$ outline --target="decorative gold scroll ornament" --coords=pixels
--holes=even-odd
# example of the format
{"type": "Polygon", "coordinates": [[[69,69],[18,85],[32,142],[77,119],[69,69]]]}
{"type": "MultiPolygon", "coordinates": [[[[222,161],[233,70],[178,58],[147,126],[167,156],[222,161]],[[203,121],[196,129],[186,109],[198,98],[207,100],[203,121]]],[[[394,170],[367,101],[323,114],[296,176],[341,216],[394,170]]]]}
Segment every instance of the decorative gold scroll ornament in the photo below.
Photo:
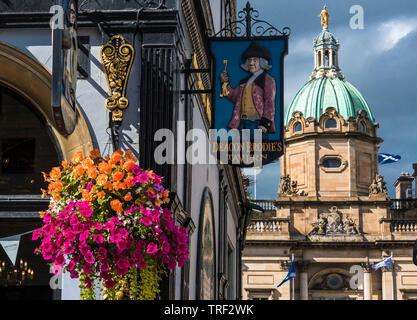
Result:
{"type": "Polygon", "coordinates": [[[128,100],[125,96],[127,83],[130,72],[133,62],[135,52],[133,46],[127,44],[123,36],[115,35],[110,39],[108,43],[102,46],[100,53],[101,58],[109,89],[110,97],[106,99],[106,106],[112,113],[112,121],[121,122],[123,118],[123,112],[128,106],[128,100]]]}

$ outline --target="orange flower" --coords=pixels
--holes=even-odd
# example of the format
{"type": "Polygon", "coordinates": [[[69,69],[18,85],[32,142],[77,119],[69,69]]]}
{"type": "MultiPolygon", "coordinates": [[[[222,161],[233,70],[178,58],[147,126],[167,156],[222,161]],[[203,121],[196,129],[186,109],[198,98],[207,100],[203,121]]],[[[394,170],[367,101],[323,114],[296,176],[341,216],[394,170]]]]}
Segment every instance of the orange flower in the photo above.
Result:
{"type": "Polygon", "coordinates": [[[93,166],[87,169],[87,174],[89,178],[94,179],[97,177],[98,173],[97,169],[93,166]]]}
{"type": "Polygon", "coordinates": [[[123,164],[123,168],[127,170],[128,171],[130,171],[132,166],[135,165],[135,161],[134,163],[132,160],[128,160],[123,164]]]}
{"type": "Polygon", "coordinates": [[[113,183],[113,189],[117,190],[116,191],[120,189],[124,190],[125,188],[126,190],[126,185],[124,183],[117,181],[113,183]]]}
{"type": "Polygon", "coordinates": [[[55,193],[54,195],[53,193],[53,198],[55,201],[59,201],[61,198],[59,194],[55,193]]]}
{"type": "Polygon", "coordinates": [[[103,188],[106,189],[108,189],[110,192],[113,188],[113,186],[111,182],[109,181],[108,181],[104,184],[103,188]]]}
{"type": "Polygon", "coordinates": [[[49,179],[49,175],[44,172],[42,172],[43,177],[45,182],[51,182],[51,179],[49,179]]]}
{"type": "Polygon", "coordinates": [[[103,199],[105,196],[105,192],[103,191],[99,191],[101,192],[97,192],[97,197],[101,199],[103,199]]]}
{"type": "Polygon", "coordinates": [[[119,181],[123,179],[124,175],[124,173],[119,171],[117,171],[113,173],[112,178],[115,181],[119,181]]]}
{"type": "Polygon", "coordinates": [[[68,162],[66,161],[62,161],[61,164],[63,168],[67,168],[68,166],[68,162]]]}
{"type": "Polygon", "coordinates": [[[42,194],[42,198],[46,197],[47,195],[47,191],[46,190],[41,188],[42,194]]]}
{"type": "Polygon", "coordinates": [[[97,178],[97,184],[101,185],[105,185],[105,184],[108,180],[108,176],[105,174],[100,174],[97,178]]]}
{"type": "Polygon", "coordinates": [[[85,190],[82,191],[82,196],[83,200],[87,201],[91,201],[91,196],[89,192],[85,190]]]}
{"type": "Polygon", "coordinates": [[[82,161],[83,157],[83,156],[82,152],[78,152],[72,157],[71,161],[76,164],[77,164],[82,161]]]}
{"type": "Polygon", "coordinates": [[[122,204],[120,201],[116,199],[117,200],[112,200],[110,203],[112,209],[118,213],[121,213],[123,211],[122,204]]]}
{"type": "Polygon", "coordinates": [[[132,199],[131,193],[129,192],[124,196],[124,200],[127,201],[131,201],[132,199]]]}
{"type": "Polygon", "coordinates": [[[125,152],[125,158],[129,160],[131,160],[136,163],[138,160],[133,154],[131,150],[129,150],[125,152]]]}
{"type": "Polygon", "coordinates": [[[120,161],[121,159],[122,161],[122,155],[123,153],[121,154],[117,151],[113,153],[111,157],[111,161],[114,163],[116,163],[120,161]]]}
{"type": "Polygon", "coordinates": [[[62,190],[63,186],[62,182],[61,181],[57,181],[57,182],[50,183],[48,187],[48,193],[51,194],[55,192],[60,192],[62,190]]]}
{"type": "Polygon", "coordinates": [[[134,178],[131,176],[129,176],[125,178],[123,182],[125,184],[128,186],[131,186],[132,185],[131,182],[134,178]]]}
{"type": "Polygon", "coordinates": [[[100,173],[105,173],[110,174],[112,169],[111,165],[110,165],[104,161],[99,164],[99,169],[100,173]]]}
{"type": "Polygon", "coordinates": [[[43,218],[44,214],[45,216],[45,211],[39,211],[40,218],[43,218]]]}
{"type": "Polygon", "coordinates": [[[90,157],[91,159],[95,159],[99,157],[100,157],[100,153],[98,149],[95,149],[90,152],[90,157]]]}
{"type": "Polygon", "coordinates": [[[76,166],[73,170],[73,173],[74,177],[79,177],[83,175],[85,171],[85,170],[82,165],[80,165],[76,166]]]}
{"type": "Polygon", "coordinates": [[[83,167],[86,169],[91,167],[94,166],[94,162],[93,160],[89,158],[85,158],[82,162],[83,167]]]}

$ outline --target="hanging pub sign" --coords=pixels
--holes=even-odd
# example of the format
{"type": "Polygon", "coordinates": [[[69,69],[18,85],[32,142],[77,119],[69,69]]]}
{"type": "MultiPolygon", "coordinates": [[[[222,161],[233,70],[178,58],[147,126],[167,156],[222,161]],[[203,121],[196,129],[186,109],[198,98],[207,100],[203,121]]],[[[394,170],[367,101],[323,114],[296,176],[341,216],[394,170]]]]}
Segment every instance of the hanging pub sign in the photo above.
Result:
{"type": "Polygon", "coordinates": [[[235,21],[211,38],[211,51],[214,63],[213,84],[214,120],[213,124],[214,132],[211,137],[211,146],[212,153],[216,153],[221,162],[239,166],[244,167],[260,167],[277,159],[284,153],[283,136],[283,62],[288,50],[289,27],[281,31],[264,21],[252,18],[258,14],[248,3],[239,16],[247,15],[242,19],[235,21]]]}
{"type": "Polygon", "coordinates": [[[53,62],[52,71],[52,106],[54,118],[58,129],[61,134],[67,135],[72,133],[75,128],[77,114],[76,109],[76,100],[77,78],[78,74],[77,67],[77,59],[78,49],[77,30],[78,0],[56,0],[56,4],[51,11],[54,15],[51,20],[52,36],[52,58],[53,62]]]}

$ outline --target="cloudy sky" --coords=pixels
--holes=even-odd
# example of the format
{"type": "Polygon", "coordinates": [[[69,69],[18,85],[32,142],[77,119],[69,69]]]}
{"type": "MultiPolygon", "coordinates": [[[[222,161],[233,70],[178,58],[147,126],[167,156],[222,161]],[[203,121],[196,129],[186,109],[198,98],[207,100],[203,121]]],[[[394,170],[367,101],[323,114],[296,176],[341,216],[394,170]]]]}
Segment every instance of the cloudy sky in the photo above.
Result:
{"type": "MultiPolygon", "coordinates": [[[[417,162],[417,1],[413,0],[352,0],[251,0],[251,5],[259,11],[259,19],[265,20],[280,29],[286,26],[291,27],[291,35],[289,39],[289,55],[285,58],[284,85],[284,115],[295,93],[309,80],[313,67],[312,41],[321,31],[319,14],[326,3],[331,18],[329,29],[340,41],[339,57],[339,65],[346,80],[356,87],[366,99],[379,126],[378,134],[384,141],[380,146],[380,152],[398,154],[402,156],[401,162],[379,166],[379,171],[385,178],[390,196],[395,198],[394,182],[401,172],[413,173],[412,164],[417,162]],[[364,29],[351,29],[350,22],[355,13],[349,13],[353,5],[359,5],[363,8],[364,18],[364,29]]],[[[256,180],[256,199],[276,199],[279,180],[279,162],[265,166],[257,175],[256,180]]],[[[247,0],[238,0],[239,11],[246,4],[247,0]]],[[[252,197],[255,191],[252,187],[252,197]]]]}

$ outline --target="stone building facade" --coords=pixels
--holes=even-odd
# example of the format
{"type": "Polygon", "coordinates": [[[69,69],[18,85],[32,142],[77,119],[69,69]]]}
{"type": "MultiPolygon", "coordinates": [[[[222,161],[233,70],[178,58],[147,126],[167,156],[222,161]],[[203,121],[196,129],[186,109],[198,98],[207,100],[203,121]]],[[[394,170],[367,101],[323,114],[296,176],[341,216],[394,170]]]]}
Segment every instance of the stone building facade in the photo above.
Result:
{"type": "Polygon", "coordinates": [[[265,213],[253,217],[247,230],[246,245],[243,255],[243,299],[298,300],[347,299],[366,300],[417,299],[417,266],[412,263],[413,246],[417,236],[417,210],[413,209],[415,201],[405,199],[412,185],[413,176],[402,174],[395,183],[397,200],[388,198],[385,180],[378,173],[378,148],[383,141],[378,135],[378,126],[367,103],[359,91],[344,79],[338,64],[339,42],[326,26],[314,41],[315,66],[311,78],[298,92],[289,107],[285,121],[285,153],[281,158],[278,196],[275,201],[257,201],[267,209],[265,213]],[[287,276],[292,254],[295,259],[296,277],[278,288],[275,287],[287,276]],[[392,254],[393,267],[386,267],[375,270],[370,266],[388,257],[392,254]]]}
{"type": "MultiPolygon", "coordinates": [[[[4,281],[0,273],[0,299],[80,299],[78,281],[70,278],[67,272],[62,277],[62,287],[50,287],[51,274],[48,265],[40,256],[33,253],[36,246],[29,233],[41,225],[39,211],[47,208],[49,200],[41,198],[40,188],[44,187],[41,171],[48,172],[63,160],[69,160],[78,151],[88,154],[93,148],[105,155],[114,151],[115,136],[109,123],[109,112],[106,108],[106,99],[111,95],[100,53],[101,49],[115,36],[122,37],[135,51],[126,86],[126,97],[130,106],[124,110],[118,138],[119,147],[124,151],[131,150],[139,160],[140,166],[152,169],[165,178],[166,187],[170,189],[171,205],[177,225],[182,225],[188,230],[190,259],[183,267],[171,271],[161,284],[161,299],[239,299],[241,290],[240,264],[244,209],[239,204],[245,202],[246,197],[239,168],[218,163],[193,165],[177,160],[186,158],[187,149],[192,143],[185,135],[191,129],[199,129],[208,137],[212,114],[209,96],[198,92],[211,89],[211,72],[199,73],[197,69],[210,70],[208,32],[215,33],[236,18],[237,0],[169,0],[105,1],[12,0],[0,2],[0,133],[0,238],[22,234],[16,259],[24,259],[35,271],[34,279],[23,286],[15,286],[4,281]],[[61,3],[78,4],[77,31],[78,52],[75,121],[72,132],[66,134],[61,132],[51,105],[53,62],[50,23],[55,13],[53,6],[61,3]],[[154,138],[157,131],[162,128],[171,130],[175,136],[175,160],[173,164],[157,164],[154,155],[155,148],[163,142],[154,138]]],[[[0,260],[10,269],[12,263],[0,245],[0,260]]]]}

